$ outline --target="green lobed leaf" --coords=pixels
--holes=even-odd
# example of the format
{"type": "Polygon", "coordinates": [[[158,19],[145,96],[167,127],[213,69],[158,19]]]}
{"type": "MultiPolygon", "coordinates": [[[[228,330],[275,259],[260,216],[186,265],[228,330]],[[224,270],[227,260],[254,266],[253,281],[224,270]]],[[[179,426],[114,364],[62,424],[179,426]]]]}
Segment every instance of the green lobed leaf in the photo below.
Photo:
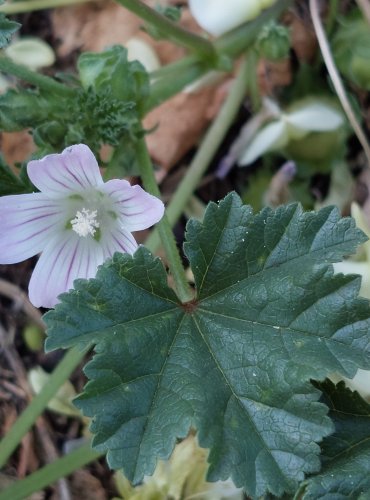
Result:
{"type": "Polygon", "coordinates": [[[127,51],[123,46],[115,45],[100,53],[86,52],[80,55],[77,65],[81,82],[86,91],[91,88],[98,94],[104,91],[112,96],[112,98],[125,102],[133,101],[139,108],[149,93],[149,77],[144,67],[137,61],[128,61],[127,56],[127,51]]]}
{"type": "Polygon", "coordinates": [[[321,472],[307,481],[302,488],[302,500],[333,499],[343,500],[347,499],[352,500],[370,497],[370,405],[360,397],[358,393],[346,388],[343,381],[336,385],[329,380],[316,385],[324,392],[324,400],[330,409],[330,413],[335,425],[335,432],[323,441],[323,468],[321,472]]]}
{"type": "MultiPolygon", "coordinates": [[[[2,13],[0,13],[0,49],[4,48],[10,43],[11,37],[21,26],[18,22],[10,20],[2,13]]],[[[5,1],[1,0],[0,5],[5,1]]]]}
{"type": "Polygon", "coordinates": [[[306,474],[317,472],[320,467],[318,442],[333,431],[326,405],[318,401],[321,392],[308,381],[313,378],[322,379],[334,371],[353,377],[357,367],[370,367],[368,302],[357,297],[360,281],[358,277],[334,275],[331,263],[352,252],[366,237],[355,227],[353,219],[340,219],[337,209],[326,208],[317,213],[303,213],[298,205],[264,210],[254,216],[236,194],[230,194],[218,205],[211,203],[206,211],[203,223],[189,221],[185,249],[195,277],[197,295],[193,302],[181,305],[168,285],[164,267],[145,249],[140,247],[134,256],[117,254],[99,269],[95,280],[75,281],[75,290],[61,296],[61,303],[45,317],[48,327],[47,349],[92,344],[97,352],[85,369],[89,382],[76,404],[88,416],[93,417],[94,447],[107,453],[109,464],[114,468],[123,467],[125,473],[135,484],[153,472],[157,458],[167,459],[177,439],[185,436],[191,427],[197,428],[200,447],[210,448],[209,480],[230,478],[254,499],[268,492],[278,496],[295,490],[306,474]]]}

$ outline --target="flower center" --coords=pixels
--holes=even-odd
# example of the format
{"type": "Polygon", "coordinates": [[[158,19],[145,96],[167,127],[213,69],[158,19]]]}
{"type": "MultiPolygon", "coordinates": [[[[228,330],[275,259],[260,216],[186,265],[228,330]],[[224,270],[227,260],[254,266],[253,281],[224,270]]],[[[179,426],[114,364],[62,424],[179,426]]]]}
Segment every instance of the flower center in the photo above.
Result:
{"type": "Polygon", "coordinates": [[[82,207],[82,211],[77,211],[75,218],[71,220],[71,225],[73,230],[80,236],[85,237],[89,235],[95,236],[96,230],[100,225],[97,219],[97,210],[93,211],[82,207]]]}

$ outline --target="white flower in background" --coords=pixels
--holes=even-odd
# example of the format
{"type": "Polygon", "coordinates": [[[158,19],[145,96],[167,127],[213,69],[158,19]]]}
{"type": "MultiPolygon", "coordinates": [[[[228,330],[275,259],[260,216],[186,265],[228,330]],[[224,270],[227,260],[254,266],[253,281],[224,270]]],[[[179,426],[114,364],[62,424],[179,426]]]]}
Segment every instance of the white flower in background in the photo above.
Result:
{"type": "Polygon", "coordinates": [[[139,185],[131,186],[127,180],[111,180],[104,183],[95,157],[86,145],[80,144],[66,148],[61,154],[49,155],[42,159],[29,162],[27,168],[28,175],[33,184],[42,192],[0,197],[0,264],[16,263],[42,252],[34,270],[29,285],[29,294],[31,302],[37,307],[52,307],[58,302],[57,296],[73,287],[74,279],[94,277],[98,266],[117,252],[134,253],[138,245],[131,233],[151,226],[162,218],[164,210],[163,202],[147,193],[139,185]]]}
{"type": "Polygon", "coordinates": [[[272,101],[266,99],[265,104],[271,111],[271,115],[277,118],[265,126],[257,132],[244,148],[239,147],[241,151],[238,156],[238,161],[239,165],[244,166],[252,163],[259,157],[268,152],[281,149],[288,145],[291,140],[301,139],[312,132],[329,132],[338,129],[344,124],[344,119],[342,113],[334,106],[332,106],[324,101],[316,100],[304,100],[295,104],[289,112],[284,112],[272,101]]]}
{"type": "Polygon", "coordinates": [[[270,7],[276,0],[189,0],[189,5],[191,13],[201,27],[210,33],[215,36],[219,36],[246,22],[251,20],[257,17],[263,9],[270,7]]]}

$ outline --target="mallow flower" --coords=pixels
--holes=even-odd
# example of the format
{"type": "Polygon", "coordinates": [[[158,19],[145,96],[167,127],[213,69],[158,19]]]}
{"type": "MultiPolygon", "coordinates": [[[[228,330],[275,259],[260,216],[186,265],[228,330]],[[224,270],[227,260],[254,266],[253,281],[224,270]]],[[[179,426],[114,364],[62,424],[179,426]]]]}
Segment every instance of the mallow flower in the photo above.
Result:
{"type": "Polygon", "coordinates": [[[215,36],[219,36],[240,25],[257,17],[263,9],[270,7],[276,0],[189,0],[189,6],[193,16],[201,27],[210,33],[215,36]]]}
{"type": "Polygon", "coordinates": [[[61,154],[51,154],[40,160],[30,161],[27,166],[27,172],[31,181],[41,191],[36,193],[7,196],[0,198],[0,264],[17,263],[37,254],[42,253],[32,274],[29,286],[29,298],[36,307],[53,307],[58,301],[57,296],[73,287],[74,279],[94,277],[98,266],[117,252],[133,254],[138,246],[131,233],[151,226],[162,218],[164,210],[163,202],[147,193],[138,185],[131,186],[128,181],[115,179],[104,183],[96,160],[90,149],[84,143],[66,148],[61,154]]]}

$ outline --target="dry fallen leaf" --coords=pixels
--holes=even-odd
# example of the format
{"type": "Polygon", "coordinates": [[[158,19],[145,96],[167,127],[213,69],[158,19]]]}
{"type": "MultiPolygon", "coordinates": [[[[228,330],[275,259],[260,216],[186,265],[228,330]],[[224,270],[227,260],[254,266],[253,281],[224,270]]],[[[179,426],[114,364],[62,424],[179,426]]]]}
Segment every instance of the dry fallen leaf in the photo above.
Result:
{"type": "MultiPolygon", "coordinates": [[[[5,161],[9,166],[14,167],[15,163],[26,161],[36,149],[33,139],[28,130],[17,132],[2,132],[0,138],[1,152],[5,161]]],[[[18,173],[17,168],[14,172],[18,173]]]]}

